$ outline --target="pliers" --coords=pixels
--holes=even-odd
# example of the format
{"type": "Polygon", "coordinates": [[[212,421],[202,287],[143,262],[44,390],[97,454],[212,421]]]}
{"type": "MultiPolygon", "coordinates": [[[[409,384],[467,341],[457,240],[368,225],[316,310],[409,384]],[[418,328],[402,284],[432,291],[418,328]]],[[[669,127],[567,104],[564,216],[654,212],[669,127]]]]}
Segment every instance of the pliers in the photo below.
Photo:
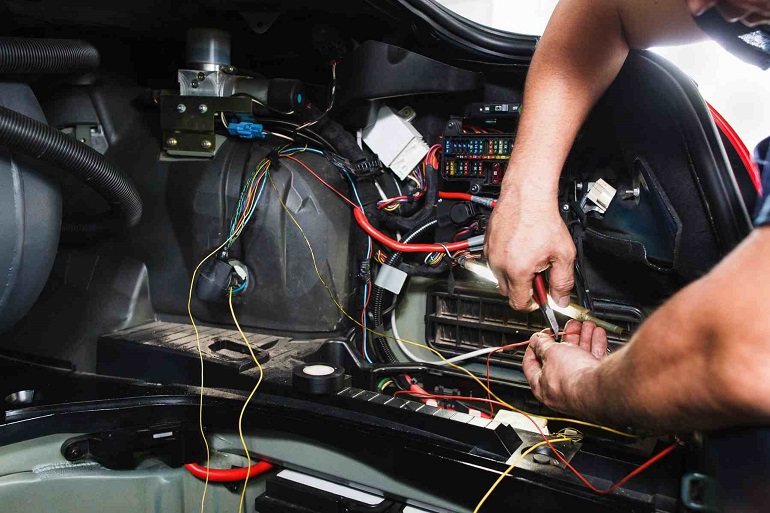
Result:
{"type": "Polygon", "coordinates": [[[547,291],[542,273],[536,273],[533,282],[533,297],[535,301],[539,306],[545,317],[550,325],[554,337],[556,341],[559,341],[559,325],[556,319],[554,311],[548,301],[547,291]]]}

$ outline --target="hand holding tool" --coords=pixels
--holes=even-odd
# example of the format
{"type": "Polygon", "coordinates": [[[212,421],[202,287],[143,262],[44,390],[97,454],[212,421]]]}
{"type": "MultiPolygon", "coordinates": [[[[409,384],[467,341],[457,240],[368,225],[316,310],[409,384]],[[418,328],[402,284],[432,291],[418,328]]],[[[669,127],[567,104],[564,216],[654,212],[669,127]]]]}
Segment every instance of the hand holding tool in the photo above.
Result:
{"type": "Polygon", "coordinates": [[[553,309],[550,305],[548,299],[547,291],[542,273],[536,273],[533,283],[533,297],[549,323],[553,333],[554,338],[559,342],[559,326],[553,309]]]}

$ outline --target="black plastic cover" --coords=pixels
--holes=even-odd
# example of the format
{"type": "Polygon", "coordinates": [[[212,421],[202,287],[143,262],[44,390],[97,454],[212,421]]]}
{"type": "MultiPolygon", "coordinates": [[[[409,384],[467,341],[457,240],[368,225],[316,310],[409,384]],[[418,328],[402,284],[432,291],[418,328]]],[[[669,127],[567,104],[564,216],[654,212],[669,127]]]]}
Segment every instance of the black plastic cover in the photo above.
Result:
{"type": "Polygon", "coordinates": [[[343,104],[359,100],[368,100],[418,94],[471,92],[483,87],[483,75],[448,65],[408,50],[385,43],[370,40],[365,42],[338,65],[339,103],[343,104]]]}

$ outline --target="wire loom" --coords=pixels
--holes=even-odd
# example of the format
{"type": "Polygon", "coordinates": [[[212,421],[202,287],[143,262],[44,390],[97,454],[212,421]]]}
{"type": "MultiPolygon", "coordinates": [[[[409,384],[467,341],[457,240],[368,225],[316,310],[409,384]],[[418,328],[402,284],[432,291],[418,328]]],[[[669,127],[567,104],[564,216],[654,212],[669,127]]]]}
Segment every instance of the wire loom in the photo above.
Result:
{"type": "MultiPolygon", "coordinates": [[[[283,201],[269,171],[273,158],[265,158],[256,168],[242,190],[230,230],[228,238],[200,262],[193,272],[188,297],[188,314],[194,329],[199,353],[201,378],[200,393],[199,426],[206,450],[205,484],[201,502],[201,513],[204,513],[206,492],[211,475],[210,462],[210,450],[203,425],[204,363],[199,334],[191,309],[192,295],[196,276],[201,266],[210,258],[222,250],[231,246],[247,226],[262,195],[267,180],[269,180],[284,211],[301,233],[309,250],[317,277],[329,294],[330,298],[344,316],[368,333],[425,349],[433,353],[450,366],[466,374],[479,384],[489,394],[489,401],[524,415],[532,421],[545,440],[524,453],[499,477],[479,503],[474,511],[476,513],[502,479],[527,455],[539,446],[548,444],[553,450],[553,443],[573,441],[575,437],[566,437],[550,440],[542,432],[528,413],[512,406],[493,393],[490,388],[470,371],[449,361],[440,353],[426,345],[380,333],[367,327],[365,314],[360,322],[351,316],[339,303],[320,272],[312,246],[304,231],[283,201]]],[[[310,151],[324,155],[321,151],[308,148],[290,148],[285,146],[275,150],[270,156],[290,159],[297,162],[353,208],[357,220],[370,237],[368,257],[372,257],[371,236],[384,243],[378,235],[390,242],[396,242],[370,227],[367,231],[368,221],[362,222],[359,216],[365,216],[359,199],[358,206],[326,182],[306,165],[294,157],[296,153],[310,151]]],[[[242,423],[243,415],[261,383],[264,372],[237,320],[232,301],[234,290],[232,286],[228,291],[228,303],[233,320],[259,370],[259,379],[245,402],[240,414],[238,428],[242,445],[246,453],[249,469],[251,466],[251,457],[243,436],[242,423]]],[[[674,450],[678,444],[673,444],[659,453],[607,490],[598,490],[564,459],[560,457],[563,463],[590,489],[599,494],[611,493],[629,479],[674,450]]],[[[625,437],[636,438],[636,436],[610,428],[574,419],[538,416],[545,419],[592,427],[625,437]]],[[[246,471],[239,509],[242,512],[250,470],[246,471]]],[[[340,167],[350,181],[355,194],[355,185],[346,170],[340,167]]],[[[419,252],[427,252],[422,246],[429,247],[433,245],[403,245],[404,246],[421,246],[419,252]]],[[[437,245],[448,252],[448,248],[443,245],[437,245]]],[[[554,450],[555,455],[560,456],[558,451],[554,450]]]]}

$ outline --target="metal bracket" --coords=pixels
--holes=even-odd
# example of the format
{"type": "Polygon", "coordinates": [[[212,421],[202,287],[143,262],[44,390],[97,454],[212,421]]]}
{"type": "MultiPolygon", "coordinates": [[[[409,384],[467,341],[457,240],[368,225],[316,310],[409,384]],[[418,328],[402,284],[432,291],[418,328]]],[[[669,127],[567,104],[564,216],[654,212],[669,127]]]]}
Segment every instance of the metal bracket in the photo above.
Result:
{"type": "Polygon", "coordinates": [[[251,99],[243,97],[194,96],[164,95],[159,99],[160,119],[163,141],[163,148],[169,156],[194,157],[211,157],[216,153],[217,145],[215,127],[220,112],[245,113],[252,113],[251,99]]]}
{"type": "Polygon", "coordinates": [[[193,424],[173,423],[77,436],[67,440],[62,444],[61,453],[69,461],[73,462],[88,459],[95,461],[107,468],[118,470],[136,468],[138,453],[151,454],[172,467],[178,467],[186,463],[197,461],[206,455],[198,426],[193,424]]]}

